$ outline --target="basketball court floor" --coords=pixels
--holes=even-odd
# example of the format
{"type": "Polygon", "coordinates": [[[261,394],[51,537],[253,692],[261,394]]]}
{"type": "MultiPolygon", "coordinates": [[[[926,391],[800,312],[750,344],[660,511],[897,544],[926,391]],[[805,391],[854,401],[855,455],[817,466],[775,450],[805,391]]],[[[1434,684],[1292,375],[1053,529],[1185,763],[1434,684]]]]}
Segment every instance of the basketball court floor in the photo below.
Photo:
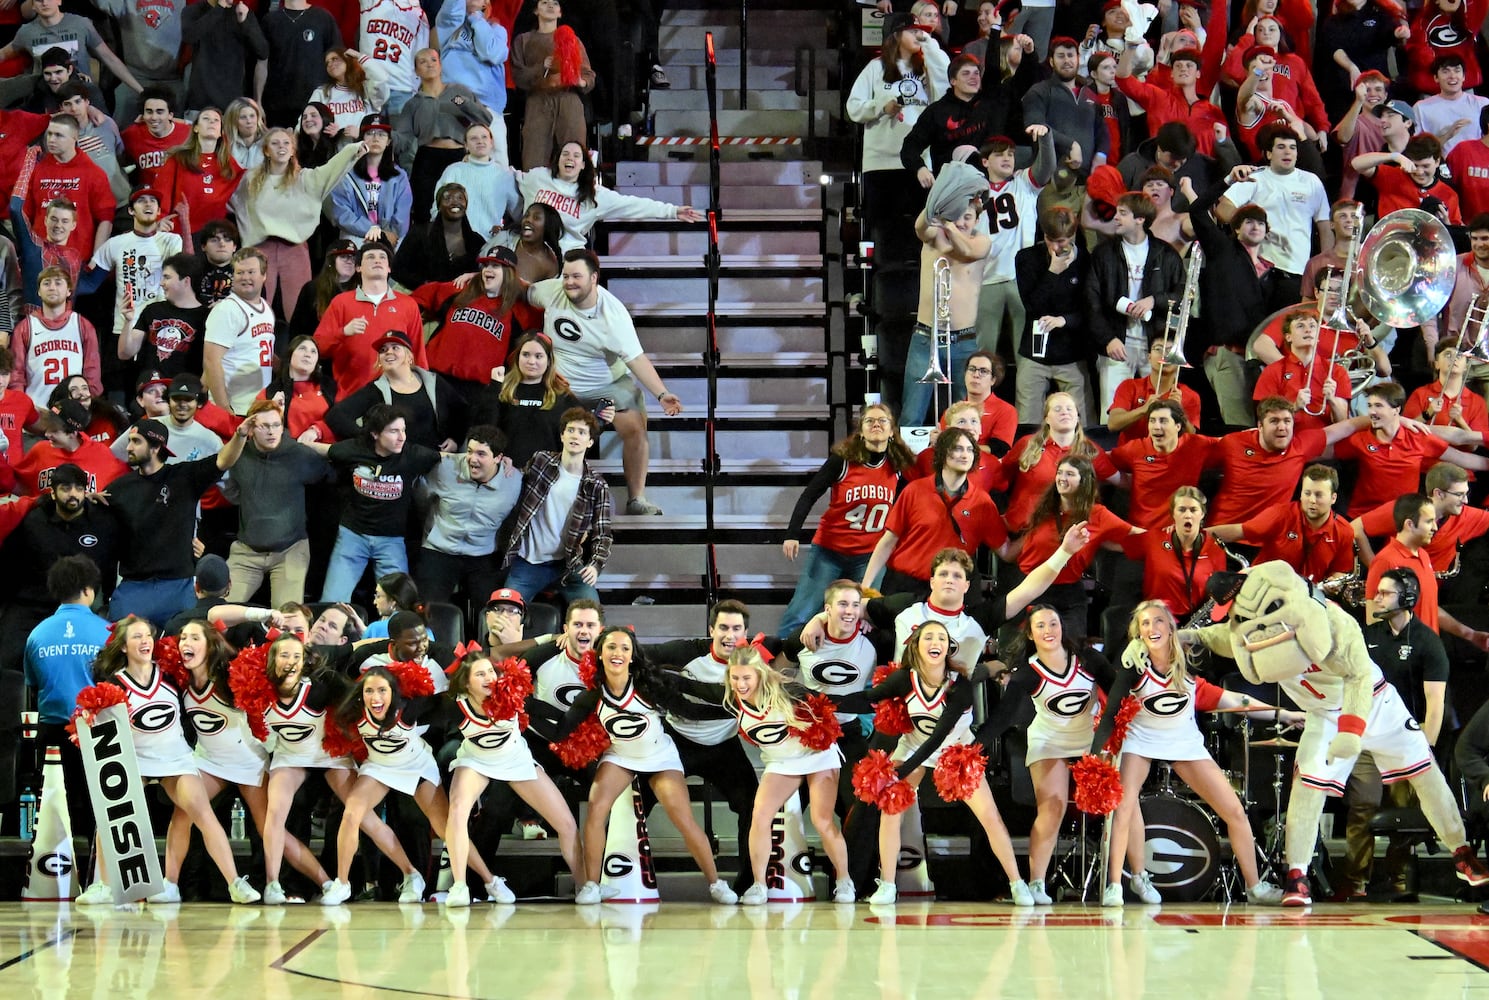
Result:
{"type": "Polygon", "coordinates": [[[0,905],[0,997],[189,999],[193,998],[443,997],[456,998],[704,998],[708,1000],[808,998],[1143,998],[1410,998],[1489,997],[1489,919],[1465,903],[1403,907],[1323,905],[1297,910],[1191,905],[1110,909],[1072,904],[1018,911],[1005,904],[902,903],[895,908],[837,907],[829,903],[777,904],[751,909],[691,903],[581,907],[565,904],[477,905],[469,909],[369,903],[327,910],[311,904],[276,908],[191,904],[130,911],[32,903],[0,905]]]}

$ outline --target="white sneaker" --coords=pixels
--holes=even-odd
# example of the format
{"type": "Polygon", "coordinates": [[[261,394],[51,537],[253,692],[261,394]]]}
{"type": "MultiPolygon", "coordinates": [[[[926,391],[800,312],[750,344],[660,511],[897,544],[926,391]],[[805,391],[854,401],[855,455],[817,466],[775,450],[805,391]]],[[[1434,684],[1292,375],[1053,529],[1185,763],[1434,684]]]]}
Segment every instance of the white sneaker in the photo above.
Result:
{"type": "Polygon", "coordinates": [[[739,897],[724,880],[719,879],[709,885],[709,893],[713,901],[720,905],[732,906],[739,902],[739,897]]]}
{"type": "Polygon", "coordinates": [[[894,905],[897,898],[897,888],[893,882],[886,882],[882,880],[876,880],[877,888],[868,900],[870,905],[894,905]]]}
{"type": "Polygon", "coordinates": [[[574,900],[575,904],[584,906],[600,904],[602,898],[600,887],[596,882],[591,881],[583,884],[576,892],[574,900]]]}
{"type": "Polygon", "coordinates": [[[1123,907],[1124,903],[1123,891],[1120,883],[1112,883],[1107,885],[1103,891],[1101,902],[1101,906],[1105,908],[1123,907]]]}
{"type": "Polygon", "coordinates": [[[762,883],[754,882],[739,898],[740,905],[747,906],[757,906],[765,904],[768,900],[768,890],[762,883]]]}
{"type": "Polygon", "coordinates": [[[250,885],[247,876],[240,876],[229,885],[229,893],[231,901],[236,904],[249,904],[260,901],[262,895],[250,885]]]}
{"type": "Polygon", "coordinates": [[[547,839],[548,835],[546,830],[539,821],[532,820],[524,820],[519,822],[517,831],[524,841],[547,839]]]}
{"type": "Polygon", "coordinates": [[[447,894],[445,902],[446,907],[469,907],[471,903],[471,898],[468,886],[464,881],[453,884],[447,894]]]}
{"type": "Polygon", "coordinates": [[[1150,874],[1144,871],[1132,876],[1129,881],[1129,887],[1136,896],[1146,905],[1157,905],[1162,903],[1162,895],[1153,887],[1150,874]]]}
{"type": "Polygon", "coordinates": [[[100,882],[94,882],[73,901],[79,906],[91,906],[110,905],[113,901],[113,894],[111,889],[107,884],[100,882]]]}
{"type": "Polygon", "coordinates": [[[1011,881],[1010,888],[1011,899],[1014,905],[1020,907],[1031,907],[1035,905],[1035,899],[1031,892],[1028,884],[1023,879],[1011,881]]]}
{"type": "Polygon", "coordinates": [[[834,889],[833,900],[834,904],[846,904],[851,905],[856,903],[856,888],[852,880],[848,878],[842,878],[837,881],[834,889]]]}
{"type": "Polygon", "coordinates": [[[425,880],[419,872],[415,871],[407,874],[400,887],[399,903],[420,903],[424,902],[425,880]]]}
{"type": "Polygon", "coordinates": [[[608,901],[621,895],[621,890],[614,886],[604,883],[600,883],[598,887],[602,901],[608,901]]]}
{"type": "Polygon", "coordinates": [[[507,885],[504,879],[499,876],[494,876],[491,882],[485,883],[485,888],[490,899],[498,904],[510,904],[516,902],[516,896],[507,885]]]}
{"type": "Polygon", "coordinates": [[[1053,901],[1046,891],[1044,879],[1038,879],[1036,880],[1031,880],[1028,884],[1029,891],[1033,899],[1035,905],[1052,905],[1053,901]]]}
{"type": "Polygon", "coordinates": [[[280,883],[276,880],[267,883],[263,893],[263,905],[283,905],[288,902],[288,898],[280,883]]]}
{"type": "Polygon", "coordinates": [[[1266,881],[1259,881],[1257,884],[1247,889],[1247,898],[1250,903],[1264,905],[1277,905],[1281,903],[1283,894],[1280,888],[1266,881]]]}
{"type": "Polygon", "coordinates": [[[351,888],[348,882],[337,879],[332,879],[322,885],[322,895],[319,903],[324,906],[339,906],[345,903],[351,896],[351,888]]]}
{"type": "Polygon", "coordinates": [[[162,890],[146,898],[148,902],[156,904],[177,904],[183,901],[177,884],[165,879],[162,890]]]}

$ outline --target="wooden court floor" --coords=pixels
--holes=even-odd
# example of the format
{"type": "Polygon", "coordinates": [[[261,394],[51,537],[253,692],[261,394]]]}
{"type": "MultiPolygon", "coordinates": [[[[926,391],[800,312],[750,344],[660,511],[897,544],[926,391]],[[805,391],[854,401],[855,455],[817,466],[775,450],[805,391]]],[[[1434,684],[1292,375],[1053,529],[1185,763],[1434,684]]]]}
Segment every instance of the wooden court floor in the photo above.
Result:
{"type": "Polygon", "coordinates": [[[748,1000],[895,998],[1236,998],[1408,998],[1489,997],[1489,919],[1465,904],[1414,907],[1320,906],[1304,911],[1206,905],[1105,911],[1076,904],[1016,912],[1004,904],[903,904],[885,911],[818,903],[730,909],[688,903],[580,908],[565,904],[478,905],[466,911],[430,905],[361,904],[328,911],[313,905],[272,908],[201,904],[152,907],[136,912],[31,904],[0,905],[0,998],[316,998],[320,997],[581,998],[748,1000]]]}

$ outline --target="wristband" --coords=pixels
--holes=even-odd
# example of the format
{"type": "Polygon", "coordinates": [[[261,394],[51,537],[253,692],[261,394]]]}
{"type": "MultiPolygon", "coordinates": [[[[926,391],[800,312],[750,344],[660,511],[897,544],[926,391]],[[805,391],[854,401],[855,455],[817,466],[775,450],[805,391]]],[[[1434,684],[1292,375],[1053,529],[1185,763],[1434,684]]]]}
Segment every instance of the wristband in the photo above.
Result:
{"type": "Polygon", "coordinates": [[[1046,564],[1052,565],[1057,573],[1064,568],[1073,555],[1067,551],[1062,547],[1058,547],[1052,555],[1046,560],[1046,564]]]}
{"type": "Polygon", "coordinates": [[[248,621],[256,623],[263,623],[269,621],[272,613],[269,609],[259,608],[251,608],[246,611],[245,617],[248,621]]]}
{"type": "Polygon", "coordinates": [[[1342,714],[1338,720],[1337,727],[1339,732],[1362,736],[1366,726],[1366,720],[1358,715],[1348,714],[1342,714]]]}

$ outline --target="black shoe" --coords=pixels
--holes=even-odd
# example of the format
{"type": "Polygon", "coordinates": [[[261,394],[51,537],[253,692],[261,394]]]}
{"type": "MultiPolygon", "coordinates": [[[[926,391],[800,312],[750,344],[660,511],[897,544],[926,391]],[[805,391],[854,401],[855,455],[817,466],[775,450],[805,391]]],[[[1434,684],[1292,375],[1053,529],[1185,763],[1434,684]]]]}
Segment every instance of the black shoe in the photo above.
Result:
{"type": "Polygon", "coordinates": [[[1408,891],[1404,891],[1391,894],[1390,902],[1394,904],[1415,904],[1420,902],[1419,893],[1408,891]]]}
{"type": "Polygon", "coordinates": [[[657,89],[661,90],[670,89],[670,82],[662,66],[658,64],[654,64],[651,70],[649,81],[651,89],[657,89]]]}

